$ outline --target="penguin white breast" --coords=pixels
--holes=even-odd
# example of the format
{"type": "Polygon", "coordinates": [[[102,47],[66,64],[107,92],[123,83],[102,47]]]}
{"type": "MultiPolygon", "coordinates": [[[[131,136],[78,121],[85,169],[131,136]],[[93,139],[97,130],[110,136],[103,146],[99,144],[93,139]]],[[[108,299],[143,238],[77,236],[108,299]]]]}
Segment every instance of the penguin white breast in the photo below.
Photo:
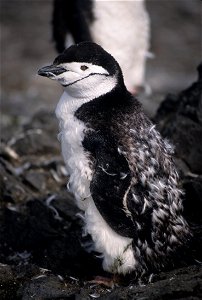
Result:
{"type": "Polygon", "coordinates": [[[75,103],[75,99],[72,99],[64,92],[57,106],[56,111],[56,115],[59,121],[60,128],[60,132],[58,136],[61,143],[62,153],[69,175],[69,181],[67,185],[69,189],[74,195],[78,206],[81,210],[85,210],[87,205],[90,192],[89,186],[92,178],[92,171],[90,167],[90,162],[87,153],[83,150],[82,142],[84,137],[84,133],[87,129],[84,123],[78,120],[74,115],[77,106],[79,107],[82,103],[75,103]]]}
{"type": "Polygon", "coordinates": [[[103,270],[113,273],[119,273],[124,274],[132,272],[135,268],[137,264],[137,260],[135,259],[133,250],[132,245],[132,238],[124,237],[115,232],[107,223],[103,218],[96,207],[94,202],[92,198],[91,198],[86,209],[85,214],[85,232],[91,235],[94,243],[94,250],[100,253],[103,260],[103,270]]]}

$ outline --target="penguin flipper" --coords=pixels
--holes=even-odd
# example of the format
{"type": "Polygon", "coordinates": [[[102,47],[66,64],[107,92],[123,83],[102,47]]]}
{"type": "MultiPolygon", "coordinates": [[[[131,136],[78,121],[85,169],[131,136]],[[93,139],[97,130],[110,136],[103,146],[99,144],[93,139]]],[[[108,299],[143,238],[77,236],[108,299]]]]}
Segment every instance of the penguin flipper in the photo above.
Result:
{"type": "Polygon", "coordinates": [[[132,220],[126,213],[124,209],[124,198],[127,194],[130,187],[131,176],[127,161],[123,155],[119,154],[118,149],[106,141],[106,135],[104,139],[100,136],[91,134],[92,135],[84,140],[84,146],[90,150],[96,158],[93,176],[90,186],[91,195],[98,210],[110,227],[119,234],[126,237],[134,237],[134,228],[132,220]]]}

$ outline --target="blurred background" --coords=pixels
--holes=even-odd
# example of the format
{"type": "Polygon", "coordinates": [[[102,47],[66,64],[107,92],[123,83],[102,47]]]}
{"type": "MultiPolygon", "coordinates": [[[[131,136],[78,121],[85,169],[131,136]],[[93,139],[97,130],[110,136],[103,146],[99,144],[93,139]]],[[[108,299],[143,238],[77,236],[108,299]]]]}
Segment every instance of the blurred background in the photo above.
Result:
{"type": "MultiPolygon", "coordinates": [[[[0,0],[1,40],[1,121],[1,134],[4,140],[9,139],[13,132],[17,130],[18,126],[27,122],[33,114],[42,109],[49,111],[53,111],[63,90],[56,83],[37,76],[37,70],[41,67],[51,63],[57,54],[54,47],[51,34],[52,4],[52,0],[0,0]]],[[[146,0],[146,6],[150,17],[151,25],[151,33],[150,50],[154,55],[154,59],[147,59],[146,74],[146,81],[153,91],[150,96],[139,95],[145,108],[151,116],[154,115],[157,106],[167,93],[171,93],[178,92],[186,87],[197,78],[196,68],[201,59],[202,47],[202,13],[200,0],[146,0]]]]}

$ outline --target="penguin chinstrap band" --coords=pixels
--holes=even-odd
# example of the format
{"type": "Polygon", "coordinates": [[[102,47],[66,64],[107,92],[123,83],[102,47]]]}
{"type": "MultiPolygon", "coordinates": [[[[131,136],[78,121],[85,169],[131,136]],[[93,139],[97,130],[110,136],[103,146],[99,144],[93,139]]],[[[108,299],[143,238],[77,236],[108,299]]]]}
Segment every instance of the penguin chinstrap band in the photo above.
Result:
{"type": "Polygon", "coordinates": [[[182,192],[178,185],[178,175],[172,159],[173,149],[167,141],[163,139],[152,123],[143,112],[140,104],[126,89],[120,67],[113,57],[97,44],[89,42],[83,42],[67,49],[55,59],[53,65],[39,69],[38,74],[59,81],[64,88],[64,92],[56,108],[56,115],[59,121],[60,130],[59,137],[61,144],[63,157],[69,174],[69,188],[74,195],[77,206],[83,211],[85,232],[91,235],[95,250],[101,253],[104,270],[113,273],[125,274],[133,272],[136,278],[146,273],[161,269],[172,261],[173,257],[189,239],[189,231],[188,226],[182,215],[182,192]]]}

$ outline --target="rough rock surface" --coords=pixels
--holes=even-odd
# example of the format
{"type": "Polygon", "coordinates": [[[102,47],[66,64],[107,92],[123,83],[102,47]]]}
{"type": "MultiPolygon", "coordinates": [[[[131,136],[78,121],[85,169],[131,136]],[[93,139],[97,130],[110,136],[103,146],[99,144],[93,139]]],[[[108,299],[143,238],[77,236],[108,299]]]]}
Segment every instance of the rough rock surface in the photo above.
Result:
{"type": "Polygon", "coordinates": [[[91,299],[95,298],[106,299],[177,299],[191,299],[196,300],[202,298],[202,219],[201,215],[202,203],[202,114],[202,80],[201,67],[199,67],[199,80],[177,96],[169,95],[161,106],[156,117],[156,121],[160,130],[164,136],[170,139],[176,148],[176,161],[182,177],[182,184],[185,190],[184,213],[193,231],[193,238],[190,244],[190,256],[187,261],[179,264],[178,268],[156,274],[143,282],[124,281],[124,285],[110,290],[87,282],[97,275],[106,275],[102,270],[100,261],[95,254],[89,253],[85,250],[90,242],[90,237],[82,237],[81,225],[82,221],[74,204],[72,196],[66,191],[67,176],[60,153],[60,146],[56,139],[57,131],[57,124],[54,116],[44,111],[36,114],[26,126],[17,130],[18,133],[9,140],[3,140],[0,151],[0,182],[1,186],[0,203],[0,299],[91,299]]]}
{"type": "Polygon", "coordinates": [[[155,120],[158,124],[158,128],[164,137],[168,138],[172,142],[175,147],[176,164],[177,164],[182,180],[182,184],[185,192],[184,203],[184,213],[192,228],[194,233],[193,245],[192,247],[195,259],[201,260],[202,254],[202,219],[201,215],[202,207],[202,63],[198,67],[198,80],[185,90],[178,95],[168,95],[158,110],[155,120]]]}

